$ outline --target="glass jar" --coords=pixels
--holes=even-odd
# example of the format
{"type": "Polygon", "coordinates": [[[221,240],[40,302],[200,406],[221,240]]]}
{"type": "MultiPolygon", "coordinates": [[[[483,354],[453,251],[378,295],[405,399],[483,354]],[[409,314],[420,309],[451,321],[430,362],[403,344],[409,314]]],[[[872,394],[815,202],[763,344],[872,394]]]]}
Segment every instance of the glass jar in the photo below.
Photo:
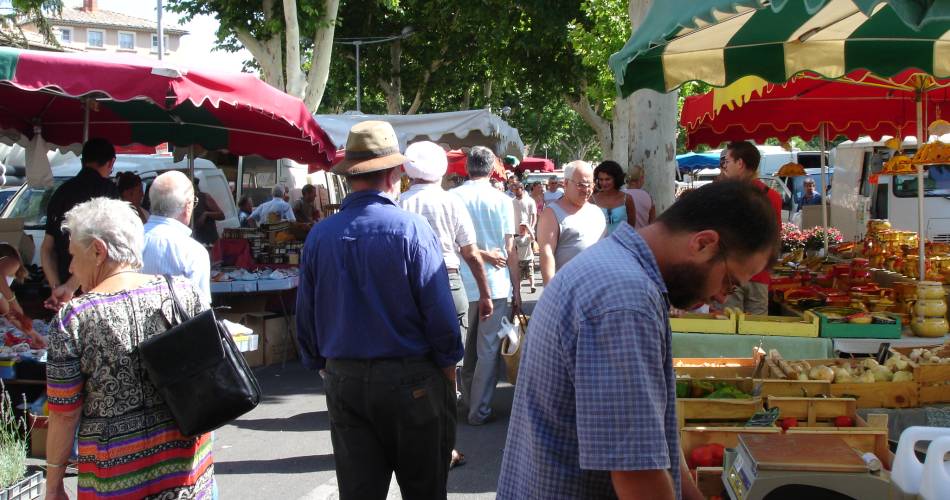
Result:
{"type": "Polygon", "coordinates": [[[922,281],[917,284],[917,297],[919,300],[936,299],[945,299],[945,292],[941,283],[933,281],[922,281]]]}
{"type": "Polygon", "coordinates": [[[923,337],[942,337],[948,334],[948,324],[947,319],[943,317],[933,318],[925,318],[915,317],[911,323],[911,327],[916,336],[923,337]]]}

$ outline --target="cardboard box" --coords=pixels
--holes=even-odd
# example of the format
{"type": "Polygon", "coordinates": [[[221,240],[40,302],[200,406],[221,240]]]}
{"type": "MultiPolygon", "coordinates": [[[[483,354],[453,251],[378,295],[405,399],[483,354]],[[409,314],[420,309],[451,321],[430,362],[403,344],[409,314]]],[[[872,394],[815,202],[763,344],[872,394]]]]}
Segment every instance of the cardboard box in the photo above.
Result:
{"type": "Polygon", "coordinates": [[[48,416],[29,415],[31,427],[30,436],[30,451],[32,456],[38,458],[46,458],[46,444],[48,432],[48,416]]]}
{"type": "Polygon", "coordinates": [[[262,338],[263,350],[263,364],[267,365],[295,360],[297,356],[296,338],[294,328],[295,317],[290,315],[286,320],[283,315],[271,313],[246,313],[243,324],[251,329],[262,338]]]}
{"type": "Polygon", "coordinates": [[[262,348],[259,348],[253,351],[246,351],[242,353],[249,367],[252,368],[263,366],[264,362],[264,352],[262,348]]]}

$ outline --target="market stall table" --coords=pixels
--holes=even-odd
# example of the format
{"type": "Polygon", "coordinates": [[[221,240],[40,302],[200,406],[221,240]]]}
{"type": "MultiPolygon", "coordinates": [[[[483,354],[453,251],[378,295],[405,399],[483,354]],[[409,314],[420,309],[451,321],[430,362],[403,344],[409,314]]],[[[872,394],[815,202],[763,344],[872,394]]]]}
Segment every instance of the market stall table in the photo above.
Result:
{"type": "MultiPolygon", "coordinates": [[[[237,280],[211,283],[212,301],[216,306],[221,305],[236,297],[252,297],[268,299],[276,298],[280,308],[279,316],[283,319],[285,331],[293,338],[294,324],[291,312],[285,301],[285,294],[296,289],[299,283],[299,277],[294,275],[276,279],[237,280]]],[[[280,361],[285,364],[288,359],[288,347],[292,350],[293,354],[299,356],[295,341],[291,338],[289,342],[284,342],[279,357],[280,361]]],[[[254,332],[262,336],[261,343],[266,351],[268,341],[265,337],[263,332],[254,332]]],[[[231,313],[224,313],[225,317],[235,320],[239,319],[231,313]]]]}

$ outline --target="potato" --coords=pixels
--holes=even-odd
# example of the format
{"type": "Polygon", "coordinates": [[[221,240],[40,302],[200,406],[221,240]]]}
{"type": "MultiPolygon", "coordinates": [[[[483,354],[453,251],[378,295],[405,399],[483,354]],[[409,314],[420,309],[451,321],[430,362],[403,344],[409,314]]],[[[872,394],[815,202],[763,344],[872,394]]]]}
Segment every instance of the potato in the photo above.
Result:
{"type": "Polygon", "coordinates": [[[834,381],[835,375],[833,370],[827,366],[822,365],[814,367],[810,370],[808,375],[809,379],[814,380],[820,380],[830,382],[834,381]]]}
{"type": "Polygon", "coordinates": [[[881,382],[888,381],[892,380],[893,374],[890,369],[884,366],[878,366],[870,371],[874,377],[875,381],[881,382]]]}
{"type": "Polygon", "coordinates": [[[891,382],[898,382],[913,381],[914,379],[913,374],[909,372],[905,371],[897,371],[894,375],[891,382]]]}
{"type": "Polygon", "coordinates": [[[870,370],[879,366],[880,366],[876,359],[872,358],[866,358],[861,362],[861,366],[866,369],[870,370]]]}

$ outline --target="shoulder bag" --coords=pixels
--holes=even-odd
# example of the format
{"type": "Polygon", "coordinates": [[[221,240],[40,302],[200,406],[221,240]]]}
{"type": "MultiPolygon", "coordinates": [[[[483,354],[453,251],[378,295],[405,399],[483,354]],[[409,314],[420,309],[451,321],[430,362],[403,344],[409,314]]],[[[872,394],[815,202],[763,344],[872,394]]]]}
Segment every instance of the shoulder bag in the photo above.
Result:
{"type": "Polygon", "coordinates": [[[256,407],[261,399],[260,387],[253,373],[225,327],[215,316],[213,309],[208,309],[190,318],[178,299],[170,276],[165,275],[173,305],[172,324],[167,331],[144,340],[138,347],[140,358],[151,382],[157,389],[170,411],[183,435],[194,436],[209,432],[224,425],[256,407]]]}

